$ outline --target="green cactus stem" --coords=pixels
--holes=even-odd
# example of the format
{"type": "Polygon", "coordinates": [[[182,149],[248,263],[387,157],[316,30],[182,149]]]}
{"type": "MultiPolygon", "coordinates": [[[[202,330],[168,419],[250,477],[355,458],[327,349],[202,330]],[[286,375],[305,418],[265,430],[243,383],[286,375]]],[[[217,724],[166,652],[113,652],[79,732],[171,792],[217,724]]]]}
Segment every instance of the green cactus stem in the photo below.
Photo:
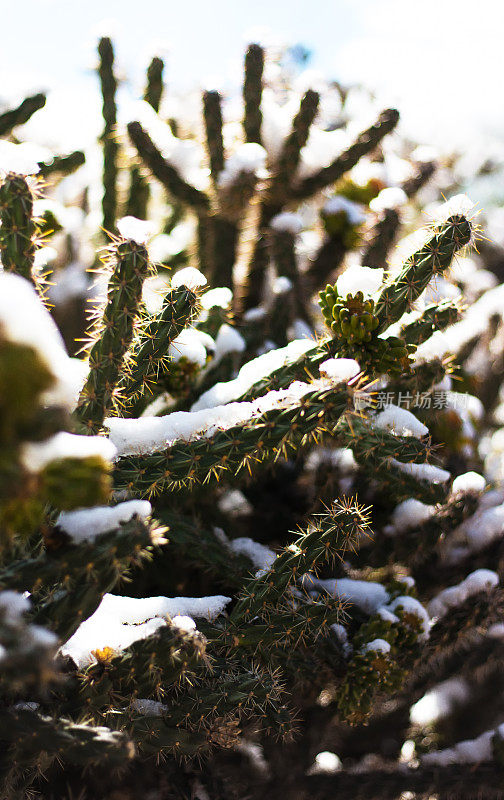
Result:
{"type": "Polygon", "coordinates": [[[111,247],[111,257],[116,261],[109,284],[107,303],[99,327],[97,337],[89,351],[90,372],[81,394],[76,414],[80,421],[86,425],[89,431],[95,431],[99,429],[107,412],[113,408],[115,400],[114,391],[118,382],[123,361],[133,337],[134,328],[139,312],[143,282],[149,273],[148,255],[145,247],[131,240],[117,240],[111,247]]]}
{"type": "Polygon", "coordinates": [[[198,297],[196,293],[184,286],[174,289],[170,289],[165,296],[162,308],[158,315],[148,322],[139,339],[135,354],[134,362],[129,365],[128,372],[121,385],[122,394],[131,402],[145,393],[152,393],[151,387],[155,385],[164,366],[170,362],[167,355],[170,344],[192,320],[198,309],[198,297]]]}
{"type": "Polygon", "coordinates": [[[247,424],[216,433],[213,437],[173,445],[170,449],[146,456],[125,456],[119,460],[115,474],[117,488],[132,491],[136,496],[154,495],[167,488],[177,489],[188,488],[196,484],[211,484],[223,477],[230,477],[248,471],[265,460],[286,457],[288,452],[315,437],[323,430],[332,430],[340,416],[347,410],[352,391],[345,388],[309,392],[299,404],[291,408],[269,411],[247,424]]]}
{"type": "Polygon", "coordinates": [[[45,162],[39,162],[40,174],[44,179],[54,175],[60,176],[65,176],[73,173],[85,163],[85,155],[83,151],[77,150],[65,155],[55,155],[52,160],[45,162]]]}
{"type": "Polygon", "coordinates": [[[314,518],[307,531],[302,531],[293,543],[277,556],[270,570],[260,577],[252,579],[245,585],[240,597],[231,614],[231,622],[237,625],[252,619],[271,605],[275,605],[288,588],[295,583],[298,577],[319,568],[325,563],[332,564],[337,558],[341,559],[348,550],[354,547],[361,535],[365,535],[369,526],[369,519],[364,508],[351,502],[335,501],[327,512],[314,518]]]}
{"type": "Polygon", "coordinates": [[[380,321],[379,332],[384,330],[409,310],[414,302],[420,295],[434,276],[442,273],[450,264],[454,254],[471,241],[472,233],[472,225],[463,214],[455,214],[442,224],[434,228],[432,235],[421,248],[407,259],[398,277],[383,288],[376,302],[376,313],[380,321]]]}
{"type": "Polygon", "coordinates": [[[460,320],[461,313],[460,308],[451,301],[445,300],[438,304],[434,304],[426,307],[419,318],[410,323],[403,325],[400,330],[400,337],[409,343],[419,345],[428,339],[437,331],[441,331],[460,320]]]}
{"type": "Polygon", "coordinates": [[[100,60],[98,70],[100,80],[102,96],[102,111],[105,124],[101,139],[103,146],[103,193],[102,204],[103,226],[104,230],[113,233],[115,231],[117,212],[117,186],[119,145],[116,136],[117,113],[116,100],[117,81],[114,72],[114,52],[110,38],[104,37],[99,40],[98,51],[100,60]]]}
{"type": "Polygon", "coordinates": [[[213,181],[216,182],[219,174],[224,168],[224,148],[222,134],[222,124],[223,126],[221,103],[221,95],[216,91],[205,91],[203,95],[203,112],[206,134],[206,142],[210,165],[210,170],[213,181]]]}
{"type": "Polygon", "coordinates": [[[35,283],[33,272],[34,259],[36,247],[35,238],[36,229],[33,217],[33,192],[25,177],[9,173],[0,186],[0,254],[3,266],[6,271],[17,273],[31,282],[35,283]]]}
{"type": "Polygon", "coordinates": [[[153,57],[147,69],[147,83],[144,94],[144,99],[157,113],[159,110],[164,87],[163,80],[164,63],[162,59],[158,57],[153,57]]]}
{"type": "Polygon", "coordinates": [[[244,115],[243,124],[246,142],[262,143],[261,136],[262,115],[261,111],[262,91],[263,87],[262,82],[265,56],[263,48],[257,44],[250,44],[247,50],[245,58],[243,93],[244,105],[244,115]]]}

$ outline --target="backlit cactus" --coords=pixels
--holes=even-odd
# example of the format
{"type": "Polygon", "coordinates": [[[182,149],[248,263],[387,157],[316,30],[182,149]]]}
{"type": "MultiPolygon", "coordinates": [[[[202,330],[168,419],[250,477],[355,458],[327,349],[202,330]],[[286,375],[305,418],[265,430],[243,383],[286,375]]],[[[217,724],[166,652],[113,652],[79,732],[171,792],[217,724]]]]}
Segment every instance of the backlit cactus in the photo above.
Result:
{"type": "MultiPolygon", "coordinates": [[[[296,92],[278,62],[279,82],[268,66],[268,53],[257,43],[247,49],[239,119],[230,120],[228,97],[214,88],[202,93],[201,124],[164,115],[163,61],[151,60],[138,118],[123,124],[117,113],[113,46],[107,37],[98,44],[104,120],[102,194],[81,180],[82,152],[64,148],[16,173],[17,143],[4,141],[9,164],[0,181],[0,739],[0,796],[8,798],[175,796],[231,800],[285,798],[497,797],[503,786],[502,682],[503,567],[503,293],[495,278],[467,252],[479,232],[470,203],[460,196],[430,209],[434,221],[407,246],[398,239],[421,223],[419,190],[437,175],[435,162],[419,160],[409,141],[385,139],[399,121],[395,109],[385,110],[355,138],[349,137],[347,94],[330,83],[296,92]],[[45,269],[53,313],[77,358],[70,358],[39,289],[45,269]],[[60,309],[91,306],[74,345],[75,319],[60,309]],[[98,271],[89,243],[100,244],[108,231],[105,269],[98,271]],[[47,180],[48,199],[35,205],[34,174],[47,180]],[[81,265],[84,261],[98,273],[94,287],[81,265]],[[76,189],[69,207],[59,200],[76,189]]],[[[0,115],[0,136],[31,115],[41,98],[0,115]]],[[[435,200],[443,187],[431,184],[435,200]]]]}

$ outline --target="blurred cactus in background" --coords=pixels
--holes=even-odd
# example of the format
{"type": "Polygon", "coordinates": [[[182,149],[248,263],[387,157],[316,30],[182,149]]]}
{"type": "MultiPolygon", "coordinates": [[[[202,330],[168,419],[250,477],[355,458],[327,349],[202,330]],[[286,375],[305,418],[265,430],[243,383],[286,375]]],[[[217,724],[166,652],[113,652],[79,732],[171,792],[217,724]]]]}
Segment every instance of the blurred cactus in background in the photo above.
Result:
{"type": "Polygon", "coordinates": [[[504,778],[504,706],[501,699],[504,604],[499,583],[504,571],[503,286],[498,283],[504,250],[481,244],[478,212],[458,188],[455,167],[400,137],[396,109],[378,111],[372,98],[329,83],[299,90],[257,42],[246,50],[241,102],[208,88],[201,97],[201,124],[169,112],[162,59],[151,59],[143,95],[125,122],[119,108],[112,41],[104,37],[98,48],[104,122],[98,152],[50,153],[19,140],[17,131],[46,101],[39,94],[0,114],[0,555],[1,796],[8,798],[265,798],[498,798],[504,778]],[[100,166],[102,187],[92,181],[87,156],[100,166]]]}

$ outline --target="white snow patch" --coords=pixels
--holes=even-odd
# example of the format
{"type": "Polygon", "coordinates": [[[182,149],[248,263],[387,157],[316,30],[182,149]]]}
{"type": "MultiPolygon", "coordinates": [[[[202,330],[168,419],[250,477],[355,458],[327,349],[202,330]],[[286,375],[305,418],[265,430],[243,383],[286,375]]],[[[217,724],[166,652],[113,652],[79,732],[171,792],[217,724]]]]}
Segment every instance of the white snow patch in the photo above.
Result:
{"type": "Polygon", "coordinates": [[[288,232],[295,236],[300,233],[303,228],[303,221],[299,215],[291,212],[283,212],[273,217],[270,223],[271,228],[276,231],[283,231],[288,232]]]}
{"type": "Polygon", "coordinates": [[[381,429],[388,430],[398,435],[406,436],[411,435],[416,438],[420,438],[428,434],[428,428],[415,417],[411,412],[406,409],[391,404],[386,406],[384,410],[371,419],[371,423],[372,427],[377,427],[381,429]]]}
{"type": "Polygon", "coordinates": [[[97,506],[92,508],[60,513],[55,524],[68,534],[74,543],[79,543],[83,541],[93,541],[96,536],[113,530],[132,519],[135,515],[142,519],[148,518],[152,512],[151,504],[147,501],[137,500],[133,500],[120,503],[115,507],[97,506]]]}
{"type": "Polygon", "coordinates": [[[134,241],[139,244],[146,244],[149,239],[154,235],[156,227],[153,222],[139,219],[133,216],[125,216],[117,221],[117,228],[121,236],[125,239],[134,241]]]}
{"type": "Polygon", "coordinates": [[[446,483],[450,478],[450,473],[447,471],[430,464],[423,463],[419,464],[413,463],[404,463],[394,459],[390,459],[391,464],[406,474],[418,480],[430,482],[435,484],[442,483],[446,483]]]}
{"type": "Polygon", "coordinates": [[[369,614],[373,614],[382,606],[386,605],[389,599],[389,595],[383,585],[376,582],[356,580],[347,578],[333,579],[319,579],[311,575],[303,575],[303,586],[306,590],[319,589],[326,591],[333,596],[341,599],[357,606],[369,614]]]}
{"type": "Polygon", "coordinates": [[[22,277],[0,271],[0,337],[32,347],[47,366],[55,379],[55,385],[42,395],[42,401],[48,405],[61,405],[69,409],[73,409],[81,387],[82,371],[75,359],[70,359],[66,352],[64,343],[60,333],[50,314],[43,305],[31,284],[22,277]]]}
{"type": "Polygon", "coordinates": [[[193,267],[185,267],[174,274],[171,279],[171,284],[172,288],[177,288],[181,286],[185,286],[189,289],[194,290],[206,285],[207,281],[205,277],[200,271],[193,267]]]}
{"type": "Polygon", "coordinates": [[[417,527],[435,514],[435,506],[425,504],[413,498],[404,501],[397,506],[392,513],[391,518],[391,525],[384,530],[388,535],[393,535],[417,527]]]}
{"type": "Polygon", "coordinates": [[[10,173],[22,176],[28,176],[37,174],[40,170],[39,163],[43,161],[47,158],[48,151],[46,149],[30,143],[24,142],[20,144],[15,144],[5,140],[0,140],[0,176],[4,176],[10,173]]]}
{"type": "Polygon", "coordinates": [[[191,411],[198,411],[226,404],[238,399],[250,389],[255,383],[268,376],[277,369],[295,362],[308,352],[316,348],[317,344],[314,340],[304,339],[298,339],[289,343],[286,347],[273,349],[246,363],[240,370],[237,377],[230,381],[217,383],[197,400],[192,407],[191,411]]]}
{"type": "Polygon", "coordinates": [[[180,411],[161,417],[142,417],[138,419],[114,418],[107,418],[104,423],[109,429],[111,439],[117,447],[119,456],[137,454],[144,454],[165,449],[179,440],[187,441],[201,437],[210,437],[216,433],[250,421],[273,409],[288,408],[298,404],[302,397],[314,389],[315,384],[306,384],[295,381],[289,388],[271,392],[251,402],[237,402],[202,410],[187,412],[180,411]]]}
{"type": "Polygon", "coordinates": [[[471,471],[461,475],[454,479],[451,490],[451,496],[454,497],[457,495],[469,492],[476,492],[478,493],[484,491],[486,484],[485,478],[481,475],[473,471],[471,471]]]}
{"type": "Polygon", "coordinates": [[[335,381],[346,383],[358,375],[361,370],[357,360],[346,358],[330,358],[323,362],[319,368],[320,374],[329,378],[335,381]]]}
{"type": "Polygon", "coordinates": [[[242,143],[226,160],[224,169],[220,173],[218,177],[218,184],[220,188],[225,189],[233,185],[238,178],[242,173],[253,174],[259,177],[265,177],[265,166],[267,155],[266,151],[259,143],[242,143]]]}
{"type": "Polygon", "coordinates": [[[378,292],[382,285],[383,281],[384,270],[371,268],[357,265],[353,265],[345,270],[338,279],[336,285],[338,293],[341,297],[345,297],[351,294],[355,295],[360,290],[364,295],[371,296],[378,292]]]}
{"type": "Polygon", "coordinates": [[[88,436],[72,434],[67,432],[60,432],[42,442],[25,443],[21,450],[21,461],[30,472],[39,472],[48,464],[54,461],[62,459],[84,459],[97,456],[106,461],[112,460],[116,453],[116,449],[110,440],[102,436],[88,436]]]}
{"type": "Polygon", "coordinates": [[[466,599],[482,592],[486,592],[498,585],[499,581],[499,577],[496,572],[486,569],[478,569],[466,577],[463,581],[456,585],[443,590],[430,601],[428,605],[428,610],[431,617],[441,618],[451,609],[463,603],[466,599]]]}
{"type": "Polygon", "coordinates": [[[469,763],[478,763],[493,760],[493,754],[492,741],[495,735],[504,739],[504,724],[502,724],[495,730],[486,731],[476,738],[471,740],[465,740],[456,744],[452,747],[441,750],[428,753],[421,758],[422,764],[428,765],[447,766],[452,764],[469,763]]]}
{"type": "Polygon", "coordinates": [[[80,669],[94,661],[93,651],[107,647],[119,653],[136,641],[146,638],[167,622],[167,618],[186,616],[211,620],[221,614],[231,599],[221,595],[198,598],[189,598],[185,597],[169,598],[160,596],[140,599],[105,594],[98,608],[93,615],[83,622],[72,637],[61,647],[61,654],[70,656],[80,669]]]}
{"type": "Polygon", "coordinates": [[[232,302],[233,296],[231,289],[224,287],[218,287],[203,293],[200,298],[200,302],[201,306],[204,310],[208,310],[214,307],[228,308],[232,302]]]}
{"type": "Polygon", "coordinates": [[[235,352],[236,353],[243,352],[246,347],[245,341],[236,328],[225,323],[219,327],[215,340],[214,363],[218,363],[225,355],[235,352]]]}
{"type": "Polygon", "coordinates": [[[390,643],[383,639],[377,638],[365,644],[362,648],[362,652],[365,653],[371,651],[375,651],[387,654],[391,649],[390,643]]]}
{"type": "Polygon", "coordinates": [[[434,723],[439,719],[450,714],[455,705],[463,703],[470,697],[470,691],[468,683],[463,679],[455,677],[441,683],[427,693],[410,708],[410,719],[413,724],[425,726],[434,723]]]}
{"type": "Polygon", "coordinates": [[[381,212],[387,209],[397,209],[406,204],[408,200],[406,193],[399,187],[388,187],[381,190],[377,196],[370,202],[370,209],[377,213],[381,212]]]}

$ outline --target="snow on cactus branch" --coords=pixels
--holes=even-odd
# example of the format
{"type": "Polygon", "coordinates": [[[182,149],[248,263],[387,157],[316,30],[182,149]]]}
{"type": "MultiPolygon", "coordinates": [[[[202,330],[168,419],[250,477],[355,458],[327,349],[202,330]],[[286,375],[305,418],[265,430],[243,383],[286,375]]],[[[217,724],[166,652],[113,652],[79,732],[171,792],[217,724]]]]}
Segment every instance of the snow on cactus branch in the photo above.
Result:
{"type": "Polygon", "coordinates": [[[79,363],[67,355],[62,337],[55,323],[30,284],[22,277],[0,272],[0,339],[25,345],[35,351],[38,357],[49,370],[54,379],[54,384],[43,393],[41,401],[48,405],[60,405],[71,410],[75,405],[82,382],[82,373],[79,363]]]}
{"type": "Polygon", "coordinates": [[[119,652],[138,640],[146,638],[167,623],[167,619],[179,616],[201,618],[212,620],[224,611],[231,598],[220,596],[193,598],[186,597],[170,598],[164,597],[134,598],[105,594],[98,608],[92,616],[80,625],[77,631],[61,648],[62,655],[69,655],[80,668],[96,659],[93,652],[107,648],[119,652]]]}
{"type": "Polygon", "coordinates": [[[88,509],[60,513],[56,520],[56,525],[69,535],[73,542],[90,541],[103,533],[114,530],[118,526],[131,520],[134,515],[146,520],[151,514],[152,510],[151,504],[147,501],[133,500],[120,503],[114,507],[98,506],[88,509]]]}
{"type": "Polygon", "coordinates": [[[209,438],[217,432],[248,423],[271,410],[286,408],[297,405],[304,396],[315,389],[316,385],[297,382],[286,390],[273,391],[256,401],[231,403],[210,408],[188,412],[175,412],[163,417],[145,417],[137,419],[106,418],[105,425],[109,430],[110,439],[117,448],[119,456],[154,453],[171,446],[179,440],[190,441],[200,437],[209,438]]]}

